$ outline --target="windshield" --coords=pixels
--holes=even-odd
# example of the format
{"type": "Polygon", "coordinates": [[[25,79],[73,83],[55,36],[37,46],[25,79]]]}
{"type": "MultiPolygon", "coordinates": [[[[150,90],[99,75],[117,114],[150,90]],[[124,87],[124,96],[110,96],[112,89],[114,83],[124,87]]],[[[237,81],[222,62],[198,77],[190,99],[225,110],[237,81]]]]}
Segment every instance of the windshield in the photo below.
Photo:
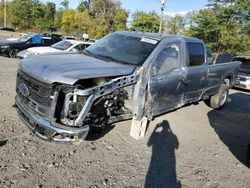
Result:
{"type": "Polygon", "coordinates": [[[52,47],[56,49],[62,50],[66,50],[74,44],[69,41],[61,41],[51,46],[52,47]]]}
{"type": "Polygon", "coordinates": [[[18,41],[23,42],[29,41],[28,40],[32,37],[27,35],[26,36],[22,36],[18,38],[18,41]]]}
{"type": "Polygon", "coordinates": [[[106,59],[111,61],[115,61],[121,63],[129,64],[134,65],[141,65],[148,57],[158,44],[158,41],[156,40],[145,38],[136,37],[124,35],[116,33],[113,33],[99,40],[86,49],[86,53],[87,52],[95,57],[100,58],[106,59]]]}

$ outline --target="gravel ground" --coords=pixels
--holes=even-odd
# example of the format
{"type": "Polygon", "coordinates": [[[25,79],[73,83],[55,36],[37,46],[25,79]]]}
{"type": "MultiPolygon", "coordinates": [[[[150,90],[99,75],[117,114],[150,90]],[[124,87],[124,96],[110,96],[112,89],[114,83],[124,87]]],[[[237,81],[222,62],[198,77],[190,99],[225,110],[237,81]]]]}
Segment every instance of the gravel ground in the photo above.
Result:
{"type": "Polygon", "coordinates": [[[131,121],[121,122],[109,127],[105,134],[96,138],[92,137],[77,146],[71,145],[62,145],[43,141],[34,136],[19,120],[13,107],[15,92],[15,74],[19,60],[0,57],[0,187],[33,187],[46,188],[56,187],[65,188],[74,187],[89,188],[110,187],[121,188],[125,187],[130,188],[141,187],[154,188],[168,188],[183,187],[194,188],[198,187],[213,188],[221,187],[230,188],[250,188],[250,169],[245,166],[247,146],[250,141],[250,113],[249,93],[236,90],[231,90],[228,102],[224,109],[220,111],[211,110],[202,102],[198,105],[192,105],[159,117],[150,123],[146,137],[137,141],[129,136],[130,125],[131,121]]]}

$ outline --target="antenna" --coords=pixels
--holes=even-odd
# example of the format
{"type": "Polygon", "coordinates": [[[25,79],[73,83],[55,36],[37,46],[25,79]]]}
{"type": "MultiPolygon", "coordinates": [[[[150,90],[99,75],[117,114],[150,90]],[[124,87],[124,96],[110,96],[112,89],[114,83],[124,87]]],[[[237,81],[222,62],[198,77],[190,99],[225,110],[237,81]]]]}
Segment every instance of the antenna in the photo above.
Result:
{"type": "Polygon", "coordinates": [[[165,6],[165,0],[161,0],[161,13],[160,24],[159,33],[161,34],[162,33],[163,19],[164,12],[165,6]]]}

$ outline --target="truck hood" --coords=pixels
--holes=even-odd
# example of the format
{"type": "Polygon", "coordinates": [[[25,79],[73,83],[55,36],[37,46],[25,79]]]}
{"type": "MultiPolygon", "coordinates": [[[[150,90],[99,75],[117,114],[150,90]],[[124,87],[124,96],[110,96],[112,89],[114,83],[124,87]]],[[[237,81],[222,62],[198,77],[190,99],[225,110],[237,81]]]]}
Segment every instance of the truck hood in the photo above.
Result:
{"type": "Polygon", "coordinates": [[[34,78],[46,83],[52,84],[57,82],[72,85],[79,80],[84,79],[101,77],[120,76],[127,75],[131,74],[134,70],[135,66],[130,65],[126,65],[113,62],[108,62],[81,54],[65,53],[67,54],[52,54],[40,55],[25,59],[20,62],[19,69],[24,72],[28,74],[34,78]]]}

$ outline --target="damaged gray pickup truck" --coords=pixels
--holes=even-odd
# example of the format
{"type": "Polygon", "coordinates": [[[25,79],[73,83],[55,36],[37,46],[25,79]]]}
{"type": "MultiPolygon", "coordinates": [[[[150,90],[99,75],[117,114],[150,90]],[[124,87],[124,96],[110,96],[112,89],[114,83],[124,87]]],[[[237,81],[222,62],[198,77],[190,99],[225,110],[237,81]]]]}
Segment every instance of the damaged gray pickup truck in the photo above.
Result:
{"type": "Polygon", "coordinates": [[[128,119],[132,119],[130,135],[137,139],[144,136],[148,122],[158,116],[188,104],[204,100],[207,105],[215,109],[222,108],[226,102],[229,88],[233,86],[240,65],[239,61],[209,66],[207,62],[207,53],[205,45],[201,40],[179,36],[170,36],[150,33],[128,32],[115,32],[99,40],[80,54],[59,54],[41,55],[21,61],[17,72],[16,103],[18,114],[22,121],[41,139],[63,143],[72,143],[85,139],[91,129],[104,129],[106,125],[128,119]]]}

